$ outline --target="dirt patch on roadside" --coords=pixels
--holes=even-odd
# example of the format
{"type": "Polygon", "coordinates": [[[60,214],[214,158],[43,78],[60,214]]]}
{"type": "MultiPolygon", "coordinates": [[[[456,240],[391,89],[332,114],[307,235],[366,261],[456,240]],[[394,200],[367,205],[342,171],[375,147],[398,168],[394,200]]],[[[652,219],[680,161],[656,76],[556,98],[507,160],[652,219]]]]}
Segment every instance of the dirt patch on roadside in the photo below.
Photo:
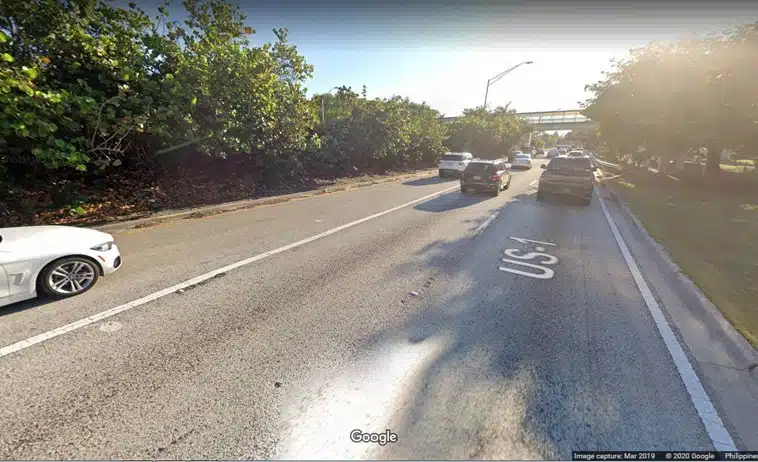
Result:
{"type": "MultiPolygon", "coordinates": [[[[102,181],[86,182],[74,177],[64,177],[43,188],[24,189],[16,188],[12,197],[0,201],[0,221],[4,226],[49,225],[99,226],[127,221],[148,219],[163,220],[159,216],[196,208],[214,208],[210,210],[198,210],[185,218],[200,218],[238,209],[280,203],[299,198],[301,193],[306,196],[329,193],[436,173],[436,169],[417,169],[330,179],[302,179],[279,185],[262,185],[255,172],[231,171],[221,179],[203,176],[202,172],[181,172],[168,176],[153,173],[124,171],[116,175],[104,175],[102,181]],[[258,199],[263,201],[225,208],[223,204],[258,199]]],[[[133,226],[142,228],[157,225],[151,220],[150,223],[141,223],[133,226]]]]}

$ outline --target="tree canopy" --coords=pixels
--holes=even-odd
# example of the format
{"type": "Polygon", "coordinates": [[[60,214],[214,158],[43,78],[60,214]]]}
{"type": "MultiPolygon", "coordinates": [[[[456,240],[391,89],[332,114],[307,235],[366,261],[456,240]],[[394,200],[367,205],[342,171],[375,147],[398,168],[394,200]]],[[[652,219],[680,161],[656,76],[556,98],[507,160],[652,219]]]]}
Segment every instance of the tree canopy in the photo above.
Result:
{"type": "Polygon", "coordinates": [[[758,24],[751,24],[706,37],[684,39],[671,43],[652,43],[645,47],[632,50],[629,59],[615,63],[612,71],[605,73],[602,81],[586,86],[594,95],[585,105],[584,114],[598,123],[600,136],[612,150],[619,152],[635,152],[638,146],[644,146],[648,153],[668,158],[705,146],[709,151],[708,173],[718,174],[720,153],[727,147],[747,158],[758,154],[758,138],[754,135],[758,124],[758,46],[758,24]]]}
{"type": "Polygon", "coordinates": [[[182,3],[188,19],[181,22],[171,19],[168,8],[161,6],[157,17],[151,18],[133,4],[123,9],[101,0],[6,0],[0,9],[0,155],[30,156],[48,169],[75,169],[83,171],[108,167],[143,156],[152,158],[187,152],[222,158],[245,156],[268,172],[291,174],[308,167],[338,172],[412,167],[435,161],[442,152],[447,130],[435,110],[402,97],[367,100],[365,86],[360,95],[343,86],[334,94],[307,97],[304,85],[314,69],[288,40],[287,29],[275,29],[275,42],[253,47],[249,39],[255,32],[237,6],[226,0],[186,0],[182,3]],[[321,123],[320,111],[322,100],[329,116],[321,123]]]}
{"type": "Polygon", "coordinates": [[[450,137],[448,141],[448,147],[453,151],[462,151],[471,152],[477,157],[491,159],[509,156],[509,152],[519,145],[519,141],[533,129],[524,120],[516,116],[516,111],[510,110],[506,107],[499,107],[490,112],[482,107],[465,110],[463,116],[452,122],[450,137]]]}

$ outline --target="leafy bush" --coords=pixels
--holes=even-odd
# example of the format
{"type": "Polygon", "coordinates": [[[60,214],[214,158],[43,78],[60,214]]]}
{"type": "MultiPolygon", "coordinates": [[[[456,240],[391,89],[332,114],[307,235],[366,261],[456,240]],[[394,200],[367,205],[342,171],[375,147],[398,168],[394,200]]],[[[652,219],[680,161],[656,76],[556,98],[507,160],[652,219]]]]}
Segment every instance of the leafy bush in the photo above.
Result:
{"type": "Polygon", "coordinates": [[[500,107],[491,112],[483,108],[469,109],[465,110],[463,116],[459,118],[452,124],[450,137],[447,144],[451,151],[457,151],[470,152],[479,158],[492,159],[506,157],[512,149],[517,147],[519,142],[531,129],[524,121],[516,116],[515,112],[504,107],[500,107]]]}
{"type": "Polygon", "coordinates": [[[349,88],[343,87],[325,104],[325,123],[323,127],[322,146],[320,161],[341,172],[360,171],[381,171],[393,168],[411,168],[423,165],[432,165],[445,151],[444,142],[447,135],[447,128],[440,120],[439,113],[426,105],[414,103],[407,99],[398,97],[369,100],[354,93],[349,88]]]}
{"type": "MultiPolygon", "coordinates": [[[[164,5],[154,19],[132,4],[122,8],[102,0],[4,0],[0,5],[0,164],[11,158],[24,160],[13,165],[0,165],[0,188],[4,196],[16,195],[22,181],[27,192],[39,184],[54,184],[53,178],[69,175],[73,185],[119,174],[119,170],[170,165],[184,171],[211,165],[223,176],[219,163],[205,164],[198,160],[212,158],[261,173],[260,182],[283,183],[308,175],[345,175],[433,165],[445,150],[449,132],[436,110],[401,97],[367,100],[365,86],[360,95],[343,86],[336,93],[307,98],[304,84],[314,70],[288,40],[287,29],[275,29],[275,42],[253,47],[249,39],[255,32],[237,6],[226,0],[184,0],[186,21],[173,21],[164,5]]],[[[499,109],[493,113],[471,110],[453,130],[453,137],[483,156],[503,155],[526,129],[508,110],[499,109]]],[[[89,192],[87,199],[50,200],[50,206],[64,205],[77,214],[99,199],[89,192]]],[[[135,175],[147,184],[149,175],[135,175]]]]}

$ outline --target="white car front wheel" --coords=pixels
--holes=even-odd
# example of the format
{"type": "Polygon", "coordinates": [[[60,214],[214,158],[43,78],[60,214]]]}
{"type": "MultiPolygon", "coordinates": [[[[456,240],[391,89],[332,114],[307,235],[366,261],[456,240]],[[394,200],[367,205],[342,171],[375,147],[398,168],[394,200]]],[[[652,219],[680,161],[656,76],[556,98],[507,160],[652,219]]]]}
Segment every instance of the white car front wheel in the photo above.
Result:
{"type": "Polygon", "coordinates": [[[56,297],[67,297],[80,294],[90,289],[97,282],[99,275],[99,270],[95,262],[85,257],[64,257],[49,264],[42,270],[39,276],[38,281],[39,288],[44,294],[56,297]]]}

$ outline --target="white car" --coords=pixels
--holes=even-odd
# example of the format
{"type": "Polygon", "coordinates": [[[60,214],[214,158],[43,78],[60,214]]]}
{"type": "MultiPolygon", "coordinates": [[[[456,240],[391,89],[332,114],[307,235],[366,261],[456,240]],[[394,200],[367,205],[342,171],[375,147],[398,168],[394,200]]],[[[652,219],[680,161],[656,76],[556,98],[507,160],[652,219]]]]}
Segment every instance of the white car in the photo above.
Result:
{"type": "Polygon", "coordinates": [[[512,164],[512,168],[519,168],[532,169],[532,156],[529,154],[518,152],[520,153],[515,154],[513,158],[512,164]]]}
{"type": "Polygon", "coordinates": [[[80,294],[88,290],[97,282],[98,278],[115,272],[122,264],[121,256],[112,236],[103,232],[83,228],[63,226],[27,226],[23,227],[0,228],[0,307],[5,305],[36,297],[40,293],[55,297],[66,297],[80,294]]]}
{"type": "Polygon", "coordinates": [[[455,176],[461,176],[463,172],[474,157],[471,153],[465,152],[458,153],[452,152],[448,152],[441,157],[439,164],[439,176],[444,177],[451,173],[455,176]]]}

